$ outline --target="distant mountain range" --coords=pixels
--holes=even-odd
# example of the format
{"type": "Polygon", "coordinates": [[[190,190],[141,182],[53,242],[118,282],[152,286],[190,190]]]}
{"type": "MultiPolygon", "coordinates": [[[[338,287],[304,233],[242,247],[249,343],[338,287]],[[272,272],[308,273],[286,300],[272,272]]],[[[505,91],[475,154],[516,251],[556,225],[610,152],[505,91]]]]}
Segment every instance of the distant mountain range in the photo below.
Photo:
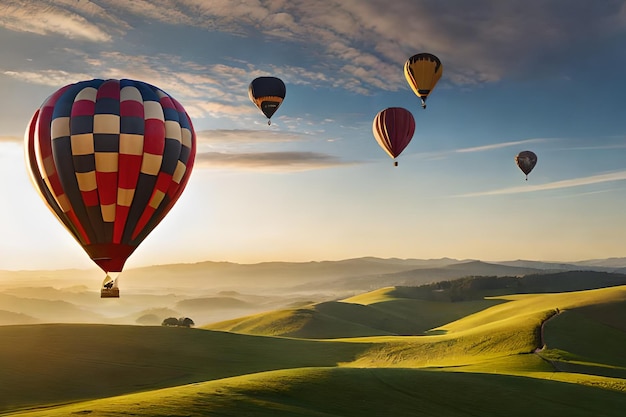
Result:
{"type": "MultiPolygon", "coordinates": [[[[207,290],[211,295],[218,291],[232,291],[251,290],[265,292],[315,291],[332,289],[361,291],[392,285],[418,285],[439,280],[478,275],[515,276],[538,273],[581,270],[626,273],[626,258],[595,259],[569,263],[523,260],[486,262],[472,259],[461,260],[449,258],[431,259],[410,259],[363,257],[336,261],[286,262],[267,262],[248,264],[209,261],[194,263],[159,265],[129,269],[122,273],[120,282],[123,291],[161,294],[190,292],[194,294],[207,290]]],[[[91,270],[0,271],[0,287],[47,286],[59,289],[82,285],[97,291],[103,278],[103,272],[95,268],[91,270]]]]}
{"type": "Polygon", "coordinates": [[[517,277],[542,274],[554,274],[570,271],[593,271],[618,275],[626,272],[626,258],[615,258],[567,263],[522,260],[491,262],[445,258],[437,259],[407,259],[365,257],[336,261],[304,262],[267,262],[252,264],[207,261],[197,263],[158,265],[126,270],[121,276],[121,298],[116,300],[100,300],[99,291],[104,272],[97,270],[0,271],[0,324],[45,322],[116,323],[132,324],[160,320],[162,315],[190,316],[199,324],[225,320],[261,312],[335,300],[385,287],[411,287],[468,277],[517,277]]]}

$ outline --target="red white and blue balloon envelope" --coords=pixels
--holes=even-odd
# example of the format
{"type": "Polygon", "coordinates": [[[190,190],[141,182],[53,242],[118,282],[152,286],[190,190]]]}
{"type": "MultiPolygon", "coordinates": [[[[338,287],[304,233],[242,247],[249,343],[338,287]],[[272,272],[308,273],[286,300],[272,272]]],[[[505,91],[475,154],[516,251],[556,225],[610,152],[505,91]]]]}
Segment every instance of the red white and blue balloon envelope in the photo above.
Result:
{"type": "Polygon", "coordinates": [[[161,89],[144,82],[127,79],[95,79],[68,85],[53,93],[35,113],[30,122],[25,136],[27,164],[34,184],[48,206],[97,265],[106,272],[120,272],[128,258],[171,209],[183,191],[191,174],[196,152],[196,138],[191,120],[181,104],[161,89]]]}

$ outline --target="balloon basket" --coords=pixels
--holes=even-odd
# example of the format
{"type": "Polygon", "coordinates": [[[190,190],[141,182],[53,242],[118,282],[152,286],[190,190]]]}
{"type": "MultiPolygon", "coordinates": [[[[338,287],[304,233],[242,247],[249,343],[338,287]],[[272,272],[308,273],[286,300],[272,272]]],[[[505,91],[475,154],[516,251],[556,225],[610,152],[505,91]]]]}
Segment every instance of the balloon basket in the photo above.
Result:
{"type": "Polygon", "coordinates": [[[102,288],[101,291],[101,298],[119,298],[119,288],[113,287],[115,288],[102,288]]]}

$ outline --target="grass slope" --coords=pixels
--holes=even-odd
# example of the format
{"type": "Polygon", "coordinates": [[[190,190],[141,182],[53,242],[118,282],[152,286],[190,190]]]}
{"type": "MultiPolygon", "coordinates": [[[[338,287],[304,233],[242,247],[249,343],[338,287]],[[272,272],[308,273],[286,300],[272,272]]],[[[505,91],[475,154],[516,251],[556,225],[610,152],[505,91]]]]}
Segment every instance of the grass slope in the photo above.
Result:
{"type": "Polygon", "coordinates": [[[622,393],[585,386],[518,376],[446,372],[406,369],[307,368],[275,371],[99,400],[9,415],[56,417],[74,415],[107,416],[125,416],[134,415],[158,417],[173,416],[259,416],[445,416],[454,417],[477,416],[495,416],[526,417],[530,415],[580,417],[594,415],[621,417],[626,406],[626,396],[622,393]]]}
{"type": "Polygon", "coordinates": [[[484,324],[506,319],[524,314],[534,314],[550,310],[560,309],[560,311],[592,305],[626,301],[626,286],[618,286],[584,291],[544,294],[520,294],[499,296],[494,298],[511,301],[490,308],[484,311],[463,318],[459,320],[441,327],[440,330],[451,331],[457,331],[465,329],[471,329],[484,324]]]}
{"type": "Polygon", "coordinates": [[[340,362],[351,361],[370,344],[340,343],[260,337],[194,329],[140,326],[74,325],[0,326],[0,412],[8,409],[102,397],[172,386],[270,370],[311,366],[334,366],[340,362]]]}
{"type": "MultiPolygon", "coordinates": [[[[567,293],[503,296],[509,303],[499,304],[433,330],[432,335],[400,338],[382,337],[367,339],[378,342],[352,364],[356,366],[387,367],[461,366],[474,364],[500,357],[519,354],[527,354],[542,346],[540,325],[558,311],[596,305],[611,305],[617,302],[626,302],[626,286],[567,293]]],[[[574,338],[580,337],[576,330],[572,328],[571,333],[574,338]]],[[[601,355],[601,347],[596,345],[601,355]]],[[[361,341],[365,339],[351,339],[361,341]]]]}
{"type": "MultiPolygon", "coordinates": [[[[618,327],[614,327],[600,322],[597,318],[610,317],[615,310],[623,311],[626,307],[626,301],[618,303],[613,303],[606,305],[596,305],[591,308],[584,307],[565,312],[546,323],[545,330],[546,349],[540,353],[545,358],[550,360],[560,370],[601,375],[626,379],[626,331],[618,327]],[[606,308],[608,314],[602,315],[602,306],[606,308]]],[[[621,321],[625,316],[621,315],[621,321]]]]}
{"type": "MultiPolygon", "coordinates": [[[[382,415],[511,416],[533,415],[552,416],[622,415],[626,400],[625,360],[623,354],[625,333],[612,316],[626,308],[626,286],[558,294],[529,294],[497,297],[503,302],[444,325],[423,336],[377,336],[314,341],[299,339],[254,336],[192,329],[128,326],[0,326],[0,399],[0,411],[24,411],[23,415],[56,416],[87,414],[97,416],[135,415],[154,416],[244,415],[249,416],[378,416],[382,415]],[[100,398],[102,399],[65,405],[61,403],[100,398]],[[545,342],[548,348],[533,354],[545,342]]],[[[369,305],[385,302],[383,294],[377,294],[369,305]]]]}
{"type": "MultiPolygon", "coordinates": [[[[309,338],[331,338],[388,335],[419,335],[437,327],[440,331],[458,330],[459,326],[474,327],[484,322],[498,321],[497,317],[521,310],[533,314],[543,311],[552,311],[563,302],[561,309],[576,306],[576,299],[567,294],[580,293],[584,291],[552,292],[560,288],[568,290],[575,288],[593,288],[601,284],[613,285],[623,279],[622,275],[583,271],[546,275],[526,276],[522,278],[508,277],[471,277],[449,282],[418,287],[388,287],[338,301],[326,302],[247,316],[209,324],[202,328],[249,334],[309,338]],[[521,289],[532,294],[506,295],[521,289]],[[499,308],[490,308],[488,314],[480,314],[482,310],[499,304],[499,308]],[[544,288],[550,294],[534,293],[544,288]],[[486,296],[503,292],[508,289],[505,295],[486,296]],[[447,288],[438,289],[439,285],[447,288]]],[[[602,298],[611,288],[624,288],[617,286],[605,289],[600,288],[598,297],[602,298]]]]}
{"type": "Polygon", "coordinates": [[[297,308],[281,310],[258,314],[210,324],[202,328],[248,334],[320,339],[333,338],[390,335],[419,335],[433,328],[505,301],[493,299],[489,300],[472,300],[458,303],[430,301],[406,297],[398,293],[395,287],[389,287],[343,300],[319,303],[297,308]]]}

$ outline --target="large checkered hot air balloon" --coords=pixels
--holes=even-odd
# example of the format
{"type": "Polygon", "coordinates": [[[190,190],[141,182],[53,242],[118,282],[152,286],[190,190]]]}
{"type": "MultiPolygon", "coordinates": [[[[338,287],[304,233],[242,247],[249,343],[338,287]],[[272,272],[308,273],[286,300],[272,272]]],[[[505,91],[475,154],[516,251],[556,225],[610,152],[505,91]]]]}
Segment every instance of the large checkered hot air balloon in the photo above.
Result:
{"type": "Polygon", "coordinates": [[[185,188],[194,163],[196,140],[191,120],[180,103],[160,89],[144,82],[126,79],[118,80],[93,79],[68,85],[53,93],[35,113],[29,124],[25,137],[27,165],[35,186],[48,206],[97,265],[108,274],[101,291],[102,297],[118,297],[117,276],[122,270],[127,259],[171,209],[185,188]]]}

